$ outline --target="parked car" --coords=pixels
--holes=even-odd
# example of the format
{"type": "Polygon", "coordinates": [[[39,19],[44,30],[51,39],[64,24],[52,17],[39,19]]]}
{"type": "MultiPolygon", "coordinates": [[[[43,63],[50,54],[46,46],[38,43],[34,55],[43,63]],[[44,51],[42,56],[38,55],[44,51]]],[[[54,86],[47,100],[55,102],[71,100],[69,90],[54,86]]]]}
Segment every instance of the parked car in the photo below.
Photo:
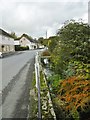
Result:
{"type": "Polygon", "coordinates": [[[0,52],[0,58],[4,57],[2,56],[2,52],[0,52]]]}

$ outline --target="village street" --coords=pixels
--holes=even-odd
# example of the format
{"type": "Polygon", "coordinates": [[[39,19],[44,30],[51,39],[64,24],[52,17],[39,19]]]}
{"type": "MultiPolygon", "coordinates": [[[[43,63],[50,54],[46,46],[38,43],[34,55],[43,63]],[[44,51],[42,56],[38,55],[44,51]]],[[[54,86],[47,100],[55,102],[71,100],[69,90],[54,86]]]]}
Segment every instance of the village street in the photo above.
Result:
{"type": "Polygon", "coordinates": [[[29,90],[31,85],[32,79],[32,75],[34,68],[34,57],[36,53],[39,50],[30,50],[32,51],[28,51],[22,52],[18,54],[14,55],[1,59],[0,58],[0,62],[2,62],[2,82],[0,78],[0,80],[2,83],[2,91],[3,89],[2,96],[2,105],[0,105],[0,110],[2,107],[2,117],[5,118],[27,118],[28,114],[29,95],[29,90]]]}

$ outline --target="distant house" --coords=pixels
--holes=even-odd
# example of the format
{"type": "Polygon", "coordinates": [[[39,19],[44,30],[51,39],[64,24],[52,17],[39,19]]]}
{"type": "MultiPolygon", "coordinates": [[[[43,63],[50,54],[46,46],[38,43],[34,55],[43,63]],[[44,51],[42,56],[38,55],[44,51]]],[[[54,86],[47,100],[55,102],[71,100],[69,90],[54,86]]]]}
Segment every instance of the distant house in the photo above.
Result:
{"type": "Polygon", "coordinates": [[[14,43],[14,45],[20,45],[19,40],[15,40],[14,43]]]}
{"type": "Polygon", "coordinates": [[[5,53],[10,52],[14,52],[15,51],[14,46],[14,40],[11,35],[4,31],[5,30],[0,29],[0,52],[5,53]]]}
{"type": "Polygon", "coordinates": [[[22,47],[27,47],[28,45],[29,49],[36,49],[37,48],[37,44],[36,40],[33,40],[32,38],[25,34],[22,35],[22,36],[16,39],[15,38],[15,43],[16,45],[20,45],[22,47]],[[19,40],[19,44],[18,42],[19,40]]]}
{"type": "Polygon", "coordinates": [[[41,44],[38,43],[38,48],[43,49],[41,48],[45,48],[45,46],[41,44]]]}

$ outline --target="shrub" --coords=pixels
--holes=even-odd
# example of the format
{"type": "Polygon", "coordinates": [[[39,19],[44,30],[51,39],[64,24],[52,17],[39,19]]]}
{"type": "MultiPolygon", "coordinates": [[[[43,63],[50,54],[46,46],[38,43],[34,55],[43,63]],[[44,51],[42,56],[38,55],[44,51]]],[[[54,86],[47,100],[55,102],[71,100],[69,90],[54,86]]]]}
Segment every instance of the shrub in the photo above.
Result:
{"type": "Polygon", "coordinates": [[[52,92],[55,94],[57,93],[59,85],[58,83],[59,83],[61,78],[60,75],[56,74],[51,75],[53,76],[49,76],[47,82],[48,80],[48,85],[52,86],[51,87],[52,92]]]}
{"type": "Polygon", "coordinates": [[[42,55],[43,56],[50,56],[50,54],[48,50],[47,50],[43,52],[42,55]]]}
{"type": "Polygon", "coordinates": [[[16,45],[15,47],[15,51],[18,51],[29,50],[29,47],[27,46],[25,47],[16,45]]]}
{"type": "Polygon", "coordinates": [[[76,120],[75,116],[79,116],[76,118],[80,118],[79,117],[81,118],[82,117],[78,115],[81,115],[83,112],[83,114],[88,113],[89,116],[90,112],[90,80],[86,80],[83,76],[77,76],[79,77],[74,76],[60,82],[60,88],[58,92],[58,98],[63,101],[64,101],[65,105],[65,110],[68,112],[69,111],[75,119],[76,120]]]}

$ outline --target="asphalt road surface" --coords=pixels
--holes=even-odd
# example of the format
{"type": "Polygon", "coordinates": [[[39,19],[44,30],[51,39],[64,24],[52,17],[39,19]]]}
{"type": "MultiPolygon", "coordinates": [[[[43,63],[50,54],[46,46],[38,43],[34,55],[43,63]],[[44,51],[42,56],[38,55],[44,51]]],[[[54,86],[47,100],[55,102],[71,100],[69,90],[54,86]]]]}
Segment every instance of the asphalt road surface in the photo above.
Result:
{"type": "Polygon", "coordinates": [[[3,92],[2,93],[2,94],[0,92],[0,96],[2,95],[2,102],[0,102],[0,113],[3,112],[0,115],[3,118],[26,118],[28,117],[28,113],[29,95],[29,91],[32,80],[32,75],[34,68],[34,58],[37,51],[35,50],[31,50],[33,51],[26,51],[19,54],[13,55],[12,56],[1,59],[0,60],[0,64],[1,70],[0,68],[0,73],[3,73],[1,74],[0,75],[0,90],[1,92],[1,88],[3,92]]]}

